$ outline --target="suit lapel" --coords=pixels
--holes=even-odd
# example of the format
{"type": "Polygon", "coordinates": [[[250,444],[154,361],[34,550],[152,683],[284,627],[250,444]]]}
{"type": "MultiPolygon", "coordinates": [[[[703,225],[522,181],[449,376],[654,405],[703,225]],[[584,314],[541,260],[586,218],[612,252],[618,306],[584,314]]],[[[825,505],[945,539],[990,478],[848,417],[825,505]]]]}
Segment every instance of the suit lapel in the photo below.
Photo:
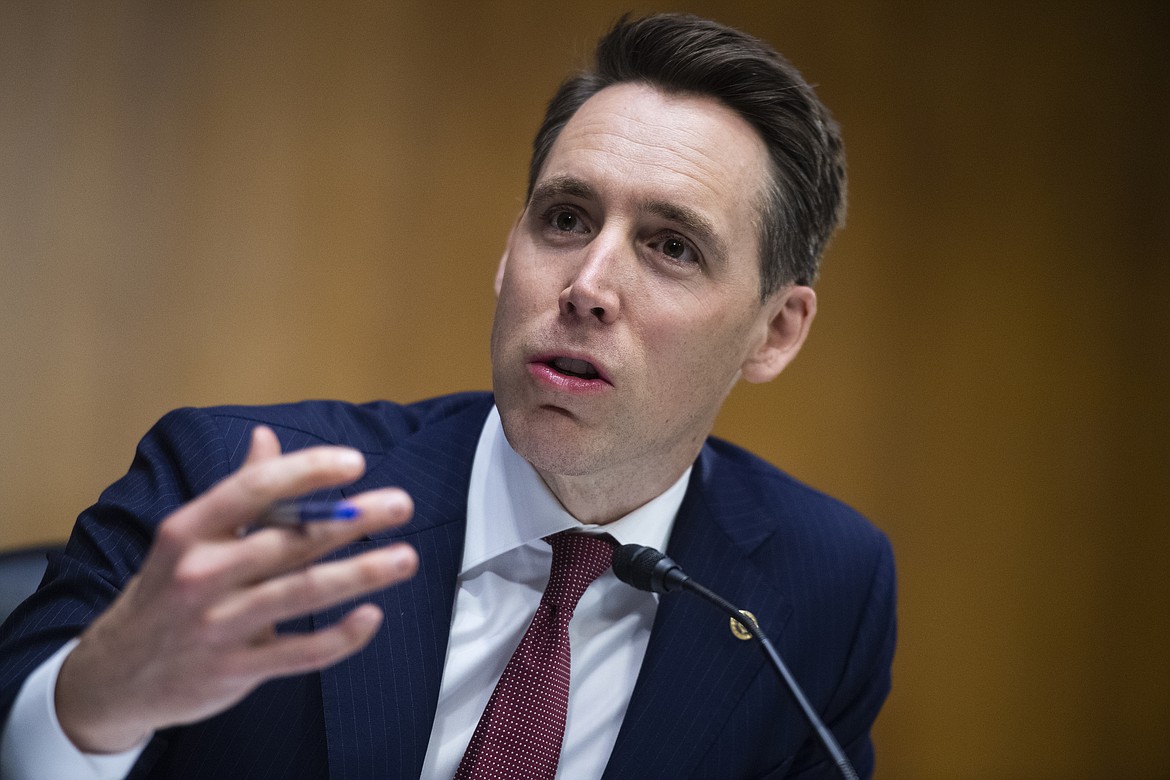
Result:
{"type": "MultiPolygon", "coordinates": [[[[712,746],[724,725],[766,662],[757,643],[734,638],[726,615],[690,593],[674,593],[661,596],[648,647],[627,712],[604,776],[610,778],[649,776],[687,777],[712,746]]],[[[740,608],[753,612],[772,640],[776,642],[791,611],[791,605],[777,593],[749,559],[750,552],[770,533],[759,507],[744,499],[726,473],[717,474],[718,458],[706,447],[698,460],[671,537],[667,552],[689,575],[740,608]]]]}
{"type": "Polygon", "coordinates": [[[406,541],[418,550],[421,567],[410,581],[315,616],[316,628],[335,622],[358,602],[371,601],[379,605],[386,615],[384,624],[366,649],[321,673],[330,773],[335,778],[384,777],[417,777],[421,771],[435,712],[445,658],[457,576],[462,554],[470,473],[476,445],[491,403],[489,398],[439,422],[426,426],[379,457],[367,454],[368,472],[347,494],[385,485],[401,485],[415,500],[415,514],[408,526],[346,548],[332,557],[342,557],[396,541],[406,541]]]}

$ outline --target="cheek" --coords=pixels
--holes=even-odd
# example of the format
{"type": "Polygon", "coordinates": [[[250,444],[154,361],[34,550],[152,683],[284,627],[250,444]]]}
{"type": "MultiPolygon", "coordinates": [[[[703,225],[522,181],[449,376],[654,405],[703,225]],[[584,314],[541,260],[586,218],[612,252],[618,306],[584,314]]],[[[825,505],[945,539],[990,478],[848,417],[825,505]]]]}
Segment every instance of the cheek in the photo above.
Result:
{"type": "Polygon", "coordinates": [[[516,331],[516,324],[519,318],[517,310],[517,295],[513,286],[505,283],[497,297],[491,335],[491,342],[493,353],[503,346],[516,331]]]}
{"type": "Polygon", "coordinates": [[[750,324],[738,317],[723,317],[700,320],[698,326],[692,321],[676,322],[673,327],[656,328],[652,349],[665,358],[660,364],[661,370],[686,386],[700,391],[708,385],[721,391],[735,379],[745,359],[751,330],[750,324]]]}
{"type": "Polygon", "coordinates": [[[525,289],[520,277],[513,273],[506,275],[497,299],[496,312],[496,324],[514,322],[526,306],[531,304],[533,294],[525,289]]]}
{"type": "Polygon", "coordinates": [[[549,310],[555,311],[556,305],[555,295],[550,302],[548,293],[542,293],[530,274],[515,271],[506,275],[497,298],[492,330],[491,343],[493,354],[497,355],[501,352],[518,347],[529,333],[538,328],[549,310]]]}
{"type": "Polygon", "coordinates": [[[550,297],[555,305],[557,292],[552,292],[555,282],[549,275],[549,263],[533,262],[529,253],[517,251],[516,256],[510,259],[501,284],[501,288],[498,298],[498,305],[505,306],[510,313],[535,309],[548,305],[550,297]]]}

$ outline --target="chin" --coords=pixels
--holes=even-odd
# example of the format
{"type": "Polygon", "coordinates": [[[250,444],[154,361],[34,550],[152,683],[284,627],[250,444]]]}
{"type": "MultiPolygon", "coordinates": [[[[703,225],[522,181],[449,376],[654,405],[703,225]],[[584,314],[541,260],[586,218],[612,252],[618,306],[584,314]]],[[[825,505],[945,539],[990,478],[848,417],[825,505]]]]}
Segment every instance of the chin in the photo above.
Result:
{"type": "Polygon", "coordinates": [[[565,477],[576,477],[595,473],[601,469],[594,459],[580,454],[562,451],[550,452],[546,450],[536,450],[528,452],[518,452],[542,474],[550,474],[565,477]]]}
{"type": "Polygon", "coordinates": [[[579,476],[597,471],[601,465],[596,446],[585,446],[585,435],[568,416],[555,410],[541,409],[532,414],[515,411],[507,414],[501,407],[501,422],[506,437],[511,447],[534,466],[538,471],[566,476],[579,476]]]}

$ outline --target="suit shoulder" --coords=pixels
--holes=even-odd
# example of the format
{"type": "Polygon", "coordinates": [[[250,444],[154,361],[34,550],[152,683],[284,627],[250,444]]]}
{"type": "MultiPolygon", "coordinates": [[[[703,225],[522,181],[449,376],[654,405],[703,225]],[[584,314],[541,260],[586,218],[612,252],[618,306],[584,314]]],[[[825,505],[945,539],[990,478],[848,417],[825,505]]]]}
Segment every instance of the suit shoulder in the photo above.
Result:
{"type": "Polygon", "coordinates": [[[191,425],[193,420],[201,420],[214,426],[229,447],[242,443],[255,425],[266,425],[274,429],[286,450],[325,444],[349,446],[369,454],[382,454],[423,428],[473,408],[490,406],[493,397],[488,393],[461,393],[404,404],[381,400],[361,404],[332,400],[308,400],[294,403],[254,406],[233,405],[175,410],[162,419],[159,426],[191,425]]]}
{"type": "Polygon", "coordinates": [[[710,438],[700,461],[703,468],[702,478],[719,487],[707,492],[714,495],[722,511],[737,512],[743,518],[755,518],[757,539],[772,538],[790,543],[800,541],[872,553],[890,547],[886,535],[857,510],[840,500],[808,485],[754,454],[723,440],[710,438]]]}

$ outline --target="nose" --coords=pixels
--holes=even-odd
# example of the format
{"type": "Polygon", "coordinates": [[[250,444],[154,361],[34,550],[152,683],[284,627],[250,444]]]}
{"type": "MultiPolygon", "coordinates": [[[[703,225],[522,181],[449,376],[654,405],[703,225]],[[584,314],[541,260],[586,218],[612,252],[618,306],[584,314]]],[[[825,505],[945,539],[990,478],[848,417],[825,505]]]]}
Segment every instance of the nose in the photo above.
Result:
{"type": "Polygon", "coordinates": [[[596,239],[589,247],[586,254],[569,283],[559,295],[559,305],[562,315],[581,317],[593,317],[603,323],[611,323],[618,318],[620,311],[620,270],[621,260],[619,248],[605,245],[596,239]]]}

